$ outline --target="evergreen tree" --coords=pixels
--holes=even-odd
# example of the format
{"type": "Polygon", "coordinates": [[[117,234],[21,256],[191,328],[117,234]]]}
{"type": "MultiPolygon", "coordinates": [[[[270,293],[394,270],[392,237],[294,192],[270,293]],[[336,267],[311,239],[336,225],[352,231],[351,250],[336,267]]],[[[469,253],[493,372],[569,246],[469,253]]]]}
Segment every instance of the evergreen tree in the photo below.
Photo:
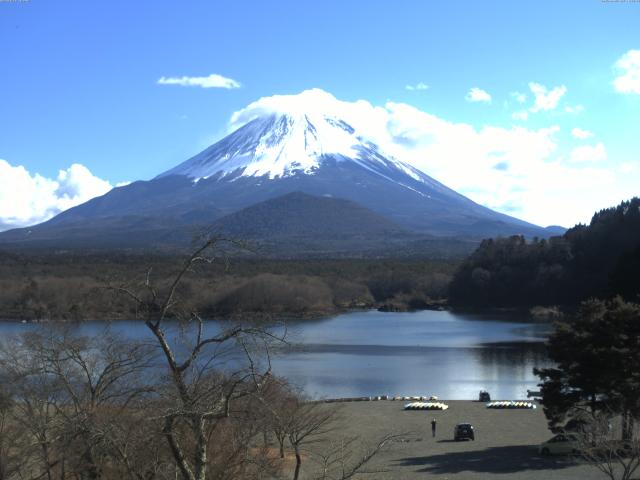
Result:
{"type": "Polygon", "coordinates": [[[450,286],[449,297],[451,304],[455,306],[488,307],[528,307],[536,305],[576,305],[581,301],[590,297],[611,298],[616,295],[622,295],[626,300],[637,301],[640,297],[640,282],[638,272],[640,265],[640,198],[634,198],[614,208],[603,210],[595,214],[589,226],[579,225],[567,231],[563,236],[542,240],[534,239],[528,242],[521,236],[485,240],[457,271],[450,286]]]}
{"type": "Polygon", "coordinates": [[[549,339],[548,348],[550,358],[557,364],[556,368],[534,370],[541,380],[544,410],[552,428],[560,425],[580,411],[594,414],[599,411],[613,412],[621,415],[623,423],[623,438],[628,438],[633,428],[633,419],[640,418],[640,305],[624,302],[619,296],[610,301],[591,300],[583,302],[578,315],[569,321],[558,323],[555,331],[549,339]]]}

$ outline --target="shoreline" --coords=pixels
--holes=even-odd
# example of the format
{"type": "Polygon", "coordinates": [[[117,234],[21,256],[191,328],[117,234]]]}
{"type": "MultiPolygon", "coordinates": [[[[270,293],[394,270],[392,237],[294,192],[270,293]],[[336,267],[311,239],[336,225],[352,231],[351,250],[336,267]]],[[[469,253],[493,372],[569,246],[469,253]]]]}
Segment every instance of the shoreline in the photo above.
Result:
{"type": "Polygon", "coordinates": [[[539,399],[534,397],[522,399],[518,398],[500,399],[493,399],[490,401],[484,401],[469,399],[441,399],[436,396],[401,396],[380,395],[376,396],[346,397],[327,398],[325,399],[310,400],[311,403],[340,403],[363,402],[436,402],[440,403],[453,402],[471,402],[486,405],[493,402],[526,402],[540,404],[539,399]]]}
{"type": "MultiPolygon", "coordinates": [[[[333,310],[290,312],[240,312],[228,314],[221,314],[203,317],[205,321],[223,321],[227,320],[246,321],[262,321],[266,320],[285,321],[313,321],[322,320],[345,314],[362,312],[377,311],[383,313],[414,313],[426,311],[433,311],[448,312],[459,315],[494,316],[499,317],[491,320],[499,320],[511,322],[536,323],[552,323],[556,318],[545,316],[537,316],[531,313],[531,309],[523,308],[459,308],[448,305],[446,300],[436,301],[424,308],[392,308],[389,303],[367,307],[337,308],[333,310]]],[[[111,316],[87,318],[61,318],[57,319],[43,318],[38,319],[14,317],[0,313],[0,323],[49,324],[65,324],[103,322],[112,322],[144,320],[119,316],[111,316]]],[[[485,319],[477,318],[481,321],[485,319]]]]}

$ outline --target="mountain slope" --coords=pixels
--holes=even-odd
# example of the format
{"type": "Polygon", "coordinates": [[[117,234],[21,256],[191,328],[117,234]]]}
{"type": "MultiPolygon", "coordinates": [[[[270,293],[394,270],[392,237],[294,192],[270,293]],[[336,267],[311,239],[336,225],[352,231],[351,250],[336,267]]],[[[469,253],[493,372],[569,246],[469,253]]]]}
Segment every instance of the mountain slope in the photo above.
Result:
{"type": "MultiPolygon", "coordinates": [[[[263,255],[292,257],[307,256],[376,256],[383,255],[386,250],[396,251],[400,245],[409,251],[401,255],[430,250],[443,250],[429,243],[430,239],[408,232],[384,217],[351,201],[341,199],[314,196],[298,192],[294,192],[258,203],[223,217],[214,223],[212,230],[228,237],[246,240],[263,255]],[[411,241],[423,241],[422,245],[409,245],[411,241]]],[[[470,251],[471,245],[459,243],[448,249],[449,254],[470,251]]]]}
{"type": "Polygon", "coordinates": [[[365,241],[385,236],[389,237],[407,235],[408,232],[385,218],[351,201],[324,197],[317,197],[299,192],[294,192],[277,198],[264,201],[223,217],[214,223],[214,227],[237,238],[260,239],[287,237],[307,237],[321,240],[347,238],[358,239],[365,241]]]}
{"type": "MultiPolygon", "coordinates": [[[[411,166],[382,151],[379,147],[362,136],[350,125],[341,119],[315,112],[316,113],[271,114],[254,119],[219,142],[174,168],[158,176],[157,180],[173,176],[186,177],[197,183],[207,180],[215,181],[216,190],[233,190],[238,201],[242,202],[244,195],[238,196],[238,188],[229,188],[229,184],[245,186],[247,194],[270,191],[270,196],[298,190],[317,195],[327,195],[353,200],[385,215],[404,226],[433,234],[483,236],[487,234],[545,234],[538,227],[478,205],[411,166]]],[[[238,208],[251,204],[250,199],[234,206],[238,208]]]]}
{"type": "MultiPolygon", "coordinates": [[[[168,246],[181,244],[193,229],[209,225],[223,217],[261,202],[298,191],[317,197],[330,197],[352,201],[408,231],[423,235],[477,239],[489,236],[519,234],[546,237],[551,233],[539,227],[481,206],[445,186],[417,169],[385,152],[354,127],[333,113],[322,111],[322,104],[307,109],[305,93],[292,97],[288,111],[268,111],[249,119],[234,132],[190,159],[148,181],[140,181],[114,189],[106,194],[62,213],[43,224],[0,234],[0,244],[23,242],[30,244],[93,245],[93,237],[109,238],[110,245],[126,248],[146,244],[168,246]]],[[[304,226],[305,214],[298,214],[298,227],[292,220],[285,230],[291,235],[304,226]]],[[[333,217],[330,231],[340,236],[340,228],[348,230],[348,224],[333,217]]],[[[299,197],[301,211],[312,206],[299,197]]]]}

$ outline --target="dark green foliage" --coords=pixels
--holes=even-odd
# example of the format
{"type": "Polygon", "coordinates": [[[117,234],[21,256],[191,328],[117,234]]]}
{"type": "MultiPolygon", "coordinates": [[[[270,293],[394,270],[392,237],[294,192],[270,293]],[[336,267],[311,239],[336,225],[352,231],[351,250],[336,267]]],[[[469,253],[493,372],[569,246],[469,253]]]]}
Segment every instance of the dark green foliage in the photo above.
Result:
{"type": "Polygon", "coordinates": [[[640,290],[640,198],[635,198],[614,208],[603,210],[595,214],[589,226],[579,225],[569,230],[563,236],[528,242],[521,236],[485,240],[457,271],[450,287],[450,303],[461,306],[476,306],[507,307],[557,304],[574,305],[587,298],[594,297],[612,297],[619,293],[629,300],[637,300],[640,290]]]}
{"type": "Polygon", "coordinates": [[[456,305],[468,305],[486,307],[502,306],[545,305],[558,303],[565,294],[562,288],[567,282],[567,266],[570,260],[570,244],[562,237],[553,237],[547,240],[534,240],[528,243],[521,235],[507,238],[490,239],[483,241],[479,248],[467,259],[456,273],[450,287],[450,302],[456,305]]]}
{"type": "MultiPolygon", "coordinates": [[[[281,259],[235,258],[228,266],[223,262],[198,266],[198,272],[186,277],[178,292],[190,308],[208,316],[226,316],[233,313],[252,312],[292,315],[300,317],[329,315],[352,308],[375,308],[392,300],[409,308],[419,308],[415,301],[438,300],[443,298],[457,262],[446,260],[411,259],[384,260],[352,259],[285,260],[281,259]]],[[[15,319],[60,319],[69,320],[135,318],[135,307],[122,296],[117,296],[103,287],[109,284],[118,285],[126,280],[144,281],[147,270],[152,266],[151,275],[160,285],[181,267],[182,258],[178,256],[140,255],[116,253],[90,254],[71,253],[42,255],[24,255],[0,252],[0,318],[15,319]]]]}
{"type": "Polygon", "coordinates": [[[625,302],[618,296],[611,301],[589,300],[582,303],[578,315],[574,318],[557,324],[555,332],[549,337],[548,350],[550,359],[556,363],[558,367],[534,371],[541,379],[545,413],[552,427],[562,424],[579,406],[593,413],[599,410],[618,413],[631,418],[640,417],[640,305],[625,302]]]}
{"type": "Polygon", "coordinates": [[[270,238],[281,239],[286,237],[331,240],[338,240],[352,237],[362,242],[385,235],[407,234],[406,230],[381,215],[354,202],[341,199],[308,195],[300,192],[295,192],[261,202],[224,217],[213,224],[235,238],[270,238]]]}
{"type": "Polygon", "coordinates": [[[617,263],[613,269],[610,276],[610,286],[611,290],[618,293],[626,298],[632,299],[637,298],[640,287],[640,245],[635,250],[625,253],[619,257],[617,263]]]}
{"type": "MultiPolygon", "coordinates": [[[[276,275],[268,273],[264,273],[253,277],[227,293],[223,294],[216,303],[214,313],[221,315],[230,315],[245,312],[273,314],[286,314],[295,312],[301,315],[325,312],[331,313],[335,308],[332,291],[327,284],[317,277],[312,277],[301,275],[276,275]]],[[[371,304],[370,296],[364,300],[371,304]]]]}

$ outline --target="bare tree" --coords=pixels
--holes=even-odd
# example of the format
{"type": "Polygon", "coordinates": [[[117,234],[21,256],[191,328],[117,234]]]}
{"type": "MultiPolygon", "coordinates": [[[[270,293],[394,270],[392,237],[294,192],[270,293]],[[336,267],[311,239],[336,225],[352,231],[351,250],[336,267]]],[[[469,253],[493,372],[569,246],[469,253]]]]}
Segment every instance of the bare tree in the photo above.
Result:
{"type": "Polygon", "coordinates": [[[346,480],[351,478],[360,473],[378,473],[382,470],[368,471],[364,472],[364,468],[383,448],[403,435],[394,434],[390,434],[383,437],[375,444],[371,446],[363,445],[358,437],[344,437],[330,440],[323,448],[317,451],[311,451],[311,459],[319,466],[320,472],[315,478],[317,480],[346,480]]]}
{"type": "Polygon", "coordinates": [[[52,328],[26,334],[4,343],[0,349],[0,366],[13,402],[12,422],[28,434],[30,447],[24,446],[20,455],[29,460],[25,468],[33,478],[64,479],[67,474],[72,474],[81,479],[102,479],[106,467],[112,470],[116,459],[109,447],[116,441],[111,436],[115,426],[125,413],[130,412],[134,402],[151,391],[151,385],[140,381],[139,375],[149,366],[151,350],[144,345],[126,342],[108,333],[94,338],[80,337],[65,329],[52,328]]]}
{"type": "Polygon", "coordinates": [[[22,454],[25,442],[24,434],[12,421],[12,411],[14,407],[13,402],[9,395],[0,388],[0,480],[7,480],[13,478],[23,467],[25,458],[22,454]]]}
{"type": "Polygon", "coordinates": [[[46,334],[36,333],[25,335],[25,345],[40,364],[45,374],[57,381],[65,406],[58,409],[58,414],[62,417],[64,424],[65,451],[75,451],[79,454],[70,459],[74,467],[90,480],[101,478],[107,452],[106,447],[114,420],[123,414],[135,400],[152,391],[153,387],[141,381],[141,377],[151,364],[152,353],[148,346],[124,340],[107,332],[100,336],[91,338],[77,336],[66,330],[48,330],[46,334]]]}
{"type": "Polygon", "coordinates": [[[53,470],[60,462],[57,445],[62,427],[58,413],[60,390],[58,381],[45,373],[39,360],[26,348],[22,338],[5,339],[0,345],[0,369],[2,373],[2,387],[10,398],[12,406],[9,416],[4,418],[6,422],[24,433],[26,440],[19,448],[19,453],[23,460],[23,468],[37,478],[41,477],[49,480],[53,479],[53,470]]]}
{"type": "Polygon", "coordinates": [[[290,428],[292,424],[292,417],[298,408],[299,404],[299,400],[295,393],[286,380],[272,376],[265,382],[258,398],[259,404],[259,411],[262,418],[262,425],[265,446],[268,443],[267,438],[271,433],[275,438],[278,448],[278,454],[281,459],[285,459],[285,445],[287,441],[290,428]]]}
{"type": "Polygon", "coordinates": [[[294,451],[296,463],[293,480],[298,480],[302,464],[302,453],[303,447],[307,447],[311,444],[319,442],[326,435],[332,430],[332,422],[336,420],[337,410],[332,406],[327,405],[315,402],[306,402],[297,397],[291,409],[289,420],[286,430],[289,441],[294,451]]]}
{"type": "Polygon", "coordinates": [[[636,426],[633,431],[627,431],[628,437],[622,441],[622,429],[628,429],[625,420],[608,412],[597,412],[593,414],[577,415],[579,427],[574,434],[577,438],[579,455],[590,465],[598,469],[611,480],[629,480],[640,467],[640,429],[636,426]]]}
{"type": "Polygon", "coordinates": [[[130,404],[126,410],[121,412],[119,416],[106,424],[108,431],[104,432],[103,447],[112,460],[110,475],[114,478],[123,478],[131,480],[148,480],[169,478],[168,472],[173,470],[174,464],[171,460],[163,435],[155,422],[149,420],[149,415],[158,410],[157,400],[151,401],[144,399],[130,404]]]}
{"type": "Polygon", "coordinates": [[[164,412],[161,416],[162,430],[178,470],[184,480],[205,480],[209,469],[209,455],[212,436],[220,432],[220,426],[232,415],[232,406],[237,400],[248,396],[256,389],[260,389],[264,378],[271,371],[268,363],[262,370],[252,356],[261,346],[268,356],[267,342],[274,338],[263,327],[230,323],[217,330],[208,329],[198,312],[184,312],[178,293],[181,282],[198,264],[214,262],[215,258],[212,251],[226,242],[221,238],[211,238],[187,258],[182,267],[164,288],[154,285],[149,271],[142,286],[136,289],[128,285],[121,285],[115,289],[126,295],[135,302],[139,316],[151,333],[162,353],[163,363],[168,372],[166,389],[163,393],[164,412]],[[181,327],[180,342],[172,342],[169,332],[176,323],[181,327]],[[229,358],[241,351],[248,361],[240,362],[236,355],[234,368],[224,370],[223,361],[227,366],[234,363],[229,358]]]}

